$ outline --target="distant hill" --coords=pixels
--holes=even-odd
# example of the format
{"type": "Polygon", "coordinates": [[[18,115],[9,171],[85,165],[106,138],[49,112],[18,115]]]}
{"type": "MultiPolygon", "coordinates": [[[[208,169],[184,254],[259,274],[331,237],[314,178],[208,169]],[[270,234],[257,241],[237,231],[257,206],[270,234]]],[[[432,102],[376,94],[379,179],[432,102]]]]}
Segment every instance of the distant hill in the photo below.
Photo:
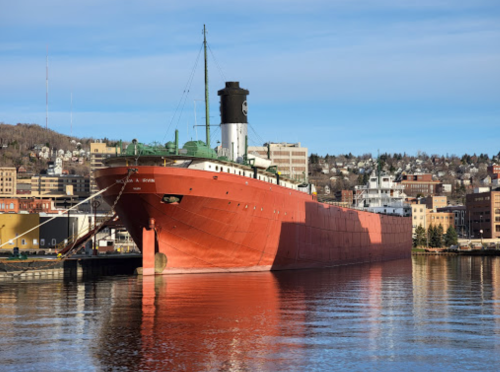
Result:
{"type": "MultiPolygon", "coordinates": [[[[50,129],[46,129],[39,125],[35,124],[17,124],[15,125],[0,123],[0,166],[6,166],[15,167],[24,166],[28,172],[32,172],[38,174],[47,168],[47,160],[30,157],[30,153],[38,154],[37,146],[47,146],[51,151],[58,150],[72,151],[80,148],[89,151],[90,147],[90,143],[94,141],[92,138],[84,138],[72,137],[58,133],[50,129]]],[[[68,164],[64,167],[72,174],[77,174],[86,175],[90,172],[88,162],[82,165],[76,163],[72,164],[68,164]]]]}

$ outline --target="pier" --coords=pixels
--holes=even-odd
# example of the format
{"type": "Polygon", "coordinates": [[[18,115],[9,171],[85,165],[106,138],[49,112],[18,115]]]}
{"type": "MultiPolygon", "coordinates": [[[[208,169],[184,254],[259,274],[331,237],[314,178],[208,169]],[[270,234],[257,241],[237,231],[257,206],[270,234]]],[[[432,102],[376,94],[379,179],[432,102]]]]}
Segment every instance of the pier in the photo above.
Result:
{"type": "Polygon", "coordinates": [[[117,254],[115,255],[95,256],[75,256],[71,258],[63,260],[56,258],[38,259],[40,258],[30,258],[23,260],[18,260],[0,259],[0,279],[23,278],[44,278],[73,277],[77,278],[94,277],[105,275],[130,275],[134,273],[136,269],[142,266],[142,255],[138,254],[129,254],[125,255],[117,254]]]}

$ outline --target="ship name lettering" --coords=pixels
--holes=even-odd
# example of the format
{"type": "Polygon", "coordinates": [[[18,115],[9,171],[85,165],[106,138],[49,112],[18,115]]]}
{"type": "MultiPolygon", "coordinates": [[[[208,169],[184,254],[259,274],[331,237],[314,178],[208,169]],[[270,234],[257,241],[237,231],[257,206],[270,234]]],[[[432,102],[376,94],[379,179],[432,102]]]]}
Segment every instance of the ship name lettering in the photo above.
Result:
{"type": "Polygon", "coordinates": [[[155,179],[150,179],[152,178],[146,179],[148,178],[144,178],[143,177],[142,182],[149,183],[154,183],[155,181],[155,179]]]}

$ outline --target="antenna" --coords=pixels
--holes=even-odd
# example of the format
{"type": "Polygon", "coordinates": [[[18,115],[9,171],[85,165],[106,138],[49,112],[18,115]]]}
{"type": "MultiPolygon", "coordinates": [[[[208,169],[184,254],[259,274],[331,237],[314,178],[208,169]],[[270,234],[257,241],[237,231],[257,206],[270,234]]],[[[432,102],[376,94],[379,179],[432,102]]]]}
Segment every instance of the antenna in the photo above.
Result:
{"type": "Polygon", "coordinates": [[[73,117],[73,99],[72,86],[71,88],[71,106],[70,123],[70,135],[72,136],[73,117]]]}
{"type": "Polygon", "coordinates": [[[48,70],[48,43],[46,46],[46,129],[48,129],[48,70]]]}

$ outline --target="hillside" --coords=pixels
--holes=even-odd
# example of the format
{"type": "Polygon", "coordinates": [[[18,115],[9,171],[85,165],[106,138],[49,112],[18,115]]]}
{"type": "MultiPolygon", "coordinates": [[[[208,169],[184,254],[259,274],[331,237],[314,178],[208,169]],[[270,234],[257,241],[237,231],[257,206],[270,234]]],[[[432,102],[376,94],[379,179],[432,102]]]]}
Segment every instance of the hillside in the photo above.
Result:
{"type": "MultiPolygon", "coordinates": [[[[43,159],[38,156],[39,150],[44,146],[49,147],[51,156],[56,150],[72,151],[82,149],[88,152],[93,138],[84,138],[72,137],[58,133],[50,129],[47,130],[39,125],[35,124],[21,124],[13,125],[0,123],[0,166],[4,166],[15,167],[24,166],[28,173],[39,173],[47,169],[47,162],[52,159],[43,159]]],[[[84,164],[72,163],[65,164],[65,168],[72,174],[88,175],[89,171],[89,165],[87,160],[84,164]]]]}

